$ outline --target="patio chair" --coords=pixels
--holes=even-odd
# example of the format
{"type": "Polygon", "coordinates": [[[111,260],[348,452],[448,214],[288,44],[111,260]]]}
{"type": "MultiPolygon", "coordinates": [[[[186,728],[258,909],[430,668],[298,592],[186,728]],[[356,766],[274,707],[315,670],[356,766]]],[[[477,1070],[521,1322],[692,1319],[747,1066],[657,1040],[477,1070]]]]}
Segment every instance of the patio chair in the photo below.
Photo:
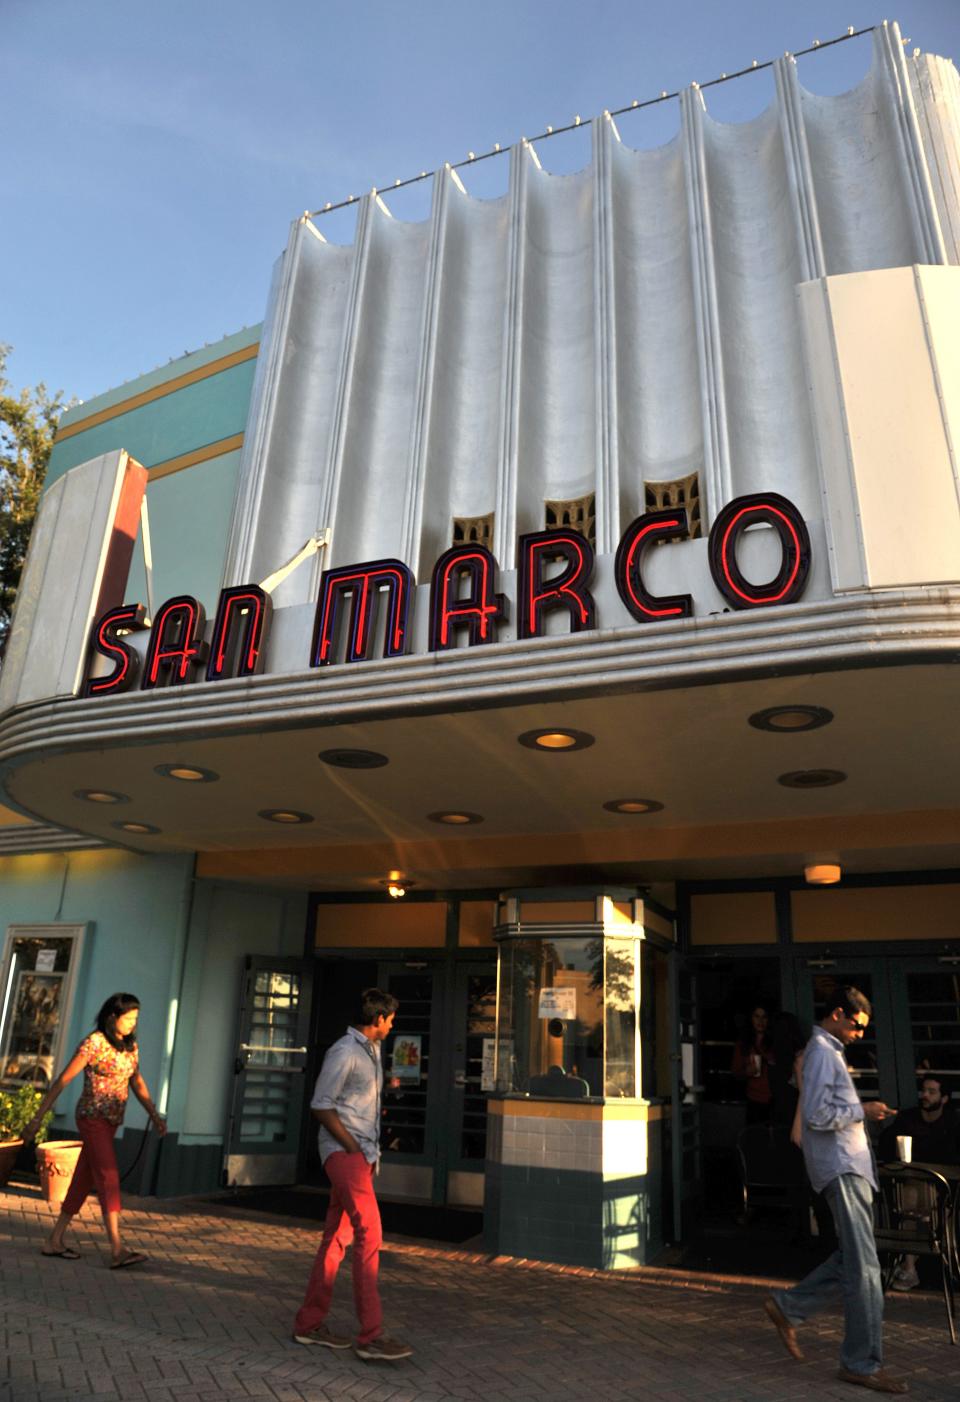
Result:
{"type": "Polygon", "coordinates": [[[957,1343],[954,1306],[952,1203],[951,1185],[946,1178],[934,1170],[909,1164],[896,1163],[881,1166],[879,1173],[880,1193],[875,1234],[878,1253],[887,1255],[888,1260],[883,1272],[883,1288],[889,1289],[896,1269],[906,1254],[933,1257],[940,1262],[941,1281],[952,1345],[957,1343]]]}
{"type": "Polygon", "coordinates": [[[809,1235],[809,1187],[801,1152],[790,1141],[788,1127],[777,1124],[754,1124],[744,1128],[737,1138],[737,1148],[741,1169],[744,1220],[749,1220],[755,1209],[761,1207],[777,1209],[789,1213],[793,1219],[796,1237],[804,1239],[809,1235]]]}

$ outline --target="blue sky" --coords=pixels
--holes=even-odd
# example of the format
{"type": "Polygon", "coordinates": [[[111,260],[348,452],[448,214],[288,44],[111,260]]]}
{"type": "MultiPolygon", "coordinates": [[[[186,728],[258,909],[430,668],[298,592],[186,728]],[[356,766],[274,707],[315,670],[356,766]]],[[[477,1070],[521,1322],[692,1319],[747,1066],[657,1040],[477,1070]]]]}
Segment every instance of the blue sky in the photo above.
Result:
{"type": "MultiPolygon", "coordinates": [[[[884,12],[879,1],[672,0],[488,0],[482,5],[439,0],[0,0],[0,76],[4,93],[5,212],[0,235],[0,341],[14,344],[7,375],[16,387],[40,381],[85,399],[262,319],[272,264],[285,244],[291,218],[319,206],[527,136],[740,68],[888,18],[899,20],[910,45],[960,60],[960,0],[904,0],[884,12]]],[[[801,82],[817,92],[841,92],[861,80],[870,58],[866,36],[800,60],[801,82]]],[[[708,92],[708,110],[721,120],[747,120],[769,103],[773,77],[766,71],[708,92]]],[[[620,122],[621,137],[633,146],[658,145],[677,131],[677,103],[671,102],[620,122]]],[[[580,131],[537,148],[547,170],[570,171],[589,159],[589,133],[580,131]]],[[[479,196],[497,195],[507,186],[505,156],[464,173],[466,187],[479,196]]],[[[429,203],[425,184],[386,199],[399,218],[423,218],[429,203]]],[[[351,213],[318,220],[328,237],[349,242],[351,213]]]]}

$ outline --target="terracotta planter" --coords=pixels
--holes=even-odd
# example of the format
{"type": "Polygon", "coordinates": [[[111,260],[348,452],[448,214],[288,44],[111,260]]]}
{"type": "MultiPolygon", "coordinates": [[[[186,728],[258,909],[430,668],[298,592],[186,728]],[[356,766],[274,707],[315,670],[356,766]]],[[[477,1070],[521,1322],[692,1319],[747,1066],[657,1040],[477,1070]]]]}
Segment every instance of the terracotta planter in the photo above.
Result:
{"type": "Polygon", "coordinates": [[[41,1186],[45,1199],[57,1207],[63,1202],[83,1146],[81,1141],[53,1141],[38,1146],[36,1152],[41,1186]]]}
{"type": "Polygon", "coordinates": [[[18,1154],[23,1145],[24,1141],[18,1138],[0,1143],[0,1186],[6,1186],[13,1171],[18,1154]]]}

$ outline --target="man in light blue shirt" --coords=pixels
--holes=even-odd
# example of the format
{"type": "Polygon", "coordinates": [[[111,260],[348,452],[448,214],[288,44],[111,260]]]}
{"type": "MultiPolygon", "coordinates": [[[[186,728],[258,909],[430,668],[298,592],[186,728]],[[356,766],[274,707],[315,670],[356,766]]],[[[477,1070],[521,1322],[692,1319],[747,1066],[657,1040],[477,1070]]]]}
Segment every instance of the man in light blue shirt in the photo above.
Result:
{"type": "Polygon", "coordinates": [[[359,1358],[381,1361],[397,1361],[411,1356],[411,1347],[382,1335],[382,1312],[377,1281],[382,1228],[372,1179],[379,1163],[380,1109],[382,1086],[381,1045],[392,1030],[398,1002],[391,994],[373,987],[361,992],[355,1023],[327,1050],[311,1103],[312,1114],[319,1123],[319,1151],[331,1185],[330,1202],[323,1233],[304,1301],[294,1323],[293,1338],[297,1343],[337,1349],[350,1348],[351,1338],[334,1333],[326,1324],[336,1276],[347,1246],[353,1241],[354,1300],[361,1327],[353,1349],[359,1358]]]}
{"type": "Polygon", "coordinates": [[[802,1147],[811,1186],[826,1197],[836,1228],[839,1249],[791,1290],[772,1292],[764,1307],[792,1358],[802,1358],[795,1327],[842,1294],[845,1313],[845,1330],[839,1379],[883,1393],[902,1394],[909,1392],[908,1383],[884,1371],[882,1359],[882,1281],[873,1235],[873,1194],[877,1188],[876,1170],[865,1121],[880,1121],[896,1113],[880,1101],[859,1101],[842,1048],[862,1038],[873,1010],[860,991],[850,986],[838,991],[838,1004],[816,1027],[804,1053],[800,1105],[802,1147]]]}

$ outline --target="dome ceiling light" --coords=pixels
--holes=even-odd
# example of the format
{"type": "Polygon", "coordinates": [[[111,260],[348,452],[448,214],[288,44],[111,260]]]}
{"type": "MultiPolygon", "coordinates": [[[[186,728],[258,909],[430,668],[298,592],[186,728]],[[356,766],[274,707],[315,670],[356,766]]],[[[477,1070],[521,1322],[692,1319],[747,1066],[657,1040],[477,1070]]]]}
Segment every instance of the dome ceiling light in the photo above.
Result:
{"type": "Polygon", "coordinates": [[[538,729],[525,732],[518,737],[518,742],[525,747],[542,751],[557,753],[567,753],[588,748],[595,743],[595,737],[583,731],[568,729],[538,729]]]}
{"type": "Polygon", "coordinates": [[[625,799],[607,801],[603,805],[604,810],[627,815],[641,815],[661,811],[664,807],[663,803],[652,799],[642,798],[627,798],[625,799]]]}
{"type": "Polygon", "coordinates": [[[175,763],[155,766],[154,772],[161,776],[182,782],[197,783],[209,783],[219,781],[220,775],[213,770],[185,764],[175,763]]]}
{"type": "Polygon", "coordinates": [[[805,705],[786,705],[767,708],[756,712],[749,716],[748,722],[752,727],[762,730],[781,733],[801,732],[816,729],[829,724],[834,718],[833,712],[822,706],[805,705]]]}

